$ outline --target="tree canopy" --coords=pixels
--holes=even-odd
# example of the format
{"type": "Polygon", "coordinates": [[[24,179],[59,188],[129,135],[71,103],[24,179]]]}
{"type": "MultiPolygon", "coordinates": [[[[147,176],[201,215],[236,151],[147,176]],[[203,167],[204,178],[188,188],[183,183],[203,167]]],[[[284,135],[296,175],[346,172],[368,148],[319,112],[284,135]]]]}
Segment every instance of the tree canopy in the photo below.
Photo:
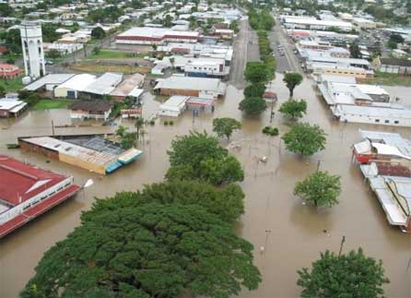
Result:
{"type": "Polygon", "coordinates": [[[221,220],[215,214],[207,212],[202,206],[176,204],[164,205],[150,203],[137,206],[112,209],[101,209],[89,211],[88,216],[84,216],[81,225],[64,240],[58,243],[46,252],[36,268],[36,272],[21,294],[22,297],[49,297],[53,296],[76,297],[180,297],[188,290],[194,295],[217,297],[230,297],[239,293],[242,286],[251,290],[257,288],[261,280],[261,276],[258,270],[252,263],[252,244],[234,235],[231,225],[221,220]]]}
{"type": "Polygon", "coordinates": [[[384,293],[382,286],[390,281],[385,276],[382,261],[377,261],[373,258],[365,256],[361,248],[357,251],[353,251],[339,256],[334,253],[327,250],[325,253],[321,253],[321,258],[313,263],[311,271],[305,268],[298,271],[299,277],[297,284],[303,288],[301,297],[367,297],[374,298],[382,296],[384,293]]]}
{"type": "Polygon", "coordinates": [[[264,62],[257,62],[253,61],[251,62],[247,62],[246,66],[245,73],[246,80],[251,82],[254,83],[263,83],[267,82],[270,78],[270,72],[267,66],[264,62]]]}
{"type": "Polygon", "coordinates": [[[217,118],[213,119],[213,131],[216,132],[219,137],[223,137],[224,136],[228,138],[229,140],[234,130],[236,130],[240,129],[242,125],[241,124],[240,122],[232,118],[217,118]]]}
{"type": "Polygon", "coordinates": [[[294,152],[299,153],[304,156],[310,156],[319,151],[325,148],[326,139],[326,135],[324,131],[317,125],[311,125],[308,123],[296,123],[291,127],[290,131],[283,135],[282,139],[283,139],[288,150],[294,152]]]}
{"type": "Polygon", "coordinates": [[[264,112],[267,106],[265,100],[261,98],[257,97],[246,97],[245,99],[241,101],[239,105],[239,109],[242,111],[247,115],[252,116],[258,116],[263,112],[264,112]]]}
{"type": "Polygon", "coordinates": [[[262,98],[266,89],[265,84],[263,83],[253,83],[255,84],[248,85],[244,90],[244,95],[247,99],[247,97],[262,98]]]}
{"type": "Polygon", "coordinates": [[[279,110],[285,116],[294,120],[300,118],[302,118],[305,113],[306,113],[307,107],[307,102],[304,100],[296,101],[298,100],[290,100],[285,102],[281,105],[281,106],[279,110]]]}
{"type": "Polygon", "coordinates": [[[210,136],[205,133],[191,132],[190,134],[176,139],[172,141],[172,148],[168,153],[171,165],[165,177],[170,180],[199,180],[208,182],[217,185],[230,182],[241,181],[244,179],[244,173],[238,160],[234,157],[228,155],[228,151],[220,146],[217,138],[210,136]]]}
{"type": "Polygon", "coordinates": [[[302,75],[298,73],[286,73],[283,79],[283,80],[286,84],[286,85],[290,92],[290,98],[294,97],[293,96],[293,93],[296,86],[300,85],[303,79],[302,75]]]}
{"type": "Polygon", "coordinates": [[[353,58],[361,58],[362,54],[361,56],[361,51],[357,42],[352,42],[354,43],[351,43],[349,48],[350,52],[350,56],[353,58]]]}
{"type": "Polygon", "coordinates": [[[302,198],[308,202],[312,203],[316,206],[325,206],[330,207],[339,203],[338,198],[341,192],[341,183],[340,181],[341,177],[337,175],[331,175],[327,172],[319,171],[311,174],[302,181],[297,182],[294,189],[294,194],[302,198]]]}
{"type": "Polygon", "coordinates": [[[105,31],[100,27],[99,26],[94,28],[93,28],[91,32],[91,37],[94,39],[101,39],[105,37],[106,35],[105,31]]]}

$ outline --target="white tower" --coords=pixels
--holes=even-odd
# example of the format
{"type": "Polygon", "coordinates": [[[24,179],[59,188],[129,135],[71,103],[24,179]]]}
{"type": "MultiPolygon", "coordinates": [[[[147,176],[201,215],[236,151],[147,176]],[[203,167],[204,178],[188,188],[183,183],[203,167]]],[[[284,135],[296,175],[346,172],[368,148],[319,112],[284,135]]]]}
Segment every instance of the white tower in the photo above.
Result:
{"type": "Polygon", "coordinates": [[[26,76],[29,76],[35,79],[42,76],[46,75],[45,68],[45,63],[43,45],[41,24],[36,21],[23,21],[20,27],[21,38],[24,64],[26,76]]]}

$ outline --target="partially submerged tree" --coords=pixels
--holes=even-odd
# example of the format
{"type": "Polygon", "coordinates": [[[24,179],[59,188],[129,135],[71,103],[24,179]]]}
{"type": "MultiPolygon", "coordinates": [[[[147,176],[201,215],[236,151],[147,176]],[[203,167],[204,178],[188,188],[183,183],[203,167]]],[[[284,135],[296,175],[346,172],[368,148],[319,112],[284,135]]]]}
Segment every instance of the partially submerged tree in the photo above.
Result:
{"type": "Polygon", "coordinates": [[[251,82],[254,83],[263,83],[268,81],[270,77],[270,73],[268,68],[266,64],[263,62],[256,62],[252,61],[254,62],[247,62],[245,73],[246,80],[251,82]]]}
{"type": "Polygon", "coordinates": [[[187,290],[194,296],[231,297],[240,293],[242,287],[252,290],[257,288],[262,278],[257,268],[253,265],[252,244],[236,236],[231,226],[200,206],[175,204],[165,205],[151,203],[133,207],[117,208],[113,210],[100,210],[84,218],[81,225],[64,240],[58,243],[46,252],[36,268],[36,273],[23,290],[20,297],[142,297],[181,297],[187,290]]]}
{"type": "Polygon", "coordinates": [[[234,130],[237,130],[241,128],[242,124],[238,121],[232,118],[217,118],[213,119],[213,130],[220,138],[224,136],[228,138],[229,140],[234,130]]]}
{"type": "Polygon", "coordinates": [[[247,98],[262,98],[266,88],[264,83],[253,83],[255,84],[248,85],[244,90],[244,97],[247,98]]]}
{"type": "Polygon", "coordinates": [[[220,146],[217,138],[210,136],[205,133],[191,132],[190,134],[176,139],[172,141],[172,150],[167,152],[170,158],[170,162],[171,166],[166,175],[167,180],[196,180],[205,181],[215,185],[219,185],[232,182],[241,181],[244,179],[244,173],[238,160],[234,157],[228,155],[228,151],[220,146]]]}
{"type": "Polygon", "coordinates": [[[300,85],[303,79],[303,77],[301,74],[297,73],[286,73],[283,79],[283,80],[286,84],[286,85],[289,90],[290,94],[290,98],[294,97],[293,96],[293,93],[296,86],[300,85]]]}
{"type": "Polygon", "coordinates": [[[293,120],[300,118],[302,118],[305,113],[306,113],[307,107],[307,102],[304,100],[296,101],[298,100],[290,100],[285,102],[281,105],[281,106],[279,110],[283,115],[293,120]]]}
{"type": "Polygon", "coordinates": [[[249,97],[242,100],[239,105],[239,109],[249,116],[258,116],[265,110],[267,106],[265,100],[261,98],[255,97],[249,97]]]}
{"type": "Polygon", "coordinates": [[[374,298],[379,297],[383,297],[384,293],[382,286],[390,281],[384,275],[384,270],[381,259],[378,261],[373,258],[365,256],[361,248],[357,252],[355,251],[340,256],[327,250],[325,253],[321,253],[321,258],[313,263],[311,271],[305,268],[298,271],[299,277],[297,285],[303,287],[301,297],[370,297],[374,298]]]}
{"type": "Polygon", "coordinates": [[[319,151],[325,148],[326,139],[326,135],[324,131],[317,125],[311,125],[308,123],[296,123],[291,127],[290,131],[283,135],[282,139],[283,139],[287,149],[293,152],[301,154],[303,156],[310,156],[319,151]]]}
{"type": "Polygon", "coordinates": [[[311,174],[302,181],[297,182],[294,189],[294,194],[300,197],[309,203],[322,207],[323,206],[330,207],[339,203],[338,198],[341,192],[341,183],[340,181],[341,177],[337,175],[332,175],[327,172],[320,171],[311,174]]]}

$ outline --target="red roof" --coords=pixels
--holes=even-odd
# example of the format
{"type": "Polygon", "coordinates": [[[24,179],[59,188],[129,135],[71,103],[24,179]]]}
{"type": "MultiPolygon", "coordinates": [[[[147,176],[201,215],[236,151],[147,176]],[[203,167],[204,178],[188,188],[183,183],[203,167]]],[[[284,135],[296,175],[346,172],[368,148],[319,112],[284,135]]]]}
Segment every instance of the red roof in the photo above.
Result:
{"type": "Polygon", "coordinates": [[[277,99],[277,94],[275,92],[267,91],[265,92],[264,93],[263,98],[272,98],[277,99]]]}
{"type": "Polygon", "coordinates": [[[40,193],[58,183],[64,180],[68,177],[24,163],[10,157],[4,155],[0,155],[0,200],[1,200],[13,206],[19,205],[20,200],[23,202],[40,193]]]}

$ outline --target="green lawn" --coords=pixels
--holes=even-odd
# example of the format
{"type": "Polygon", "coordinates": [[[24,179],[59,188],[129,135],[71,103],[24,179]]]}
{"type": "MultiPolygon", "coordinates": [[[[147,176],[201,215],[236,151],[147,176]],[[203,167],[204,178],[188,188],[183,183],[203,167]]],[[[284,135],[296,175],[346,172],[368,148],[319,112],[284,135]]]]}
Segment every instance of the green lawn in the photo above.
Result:
{"type": "Polygon", "coordinates": [[[118,59],[131,58],[131,53],[121,52],[111,51],[103,50],[99,50],[101,51],[97,54],[91,54],[91,55],[86,58],[88,59],[118,59]]]}
{"type": "Polygon", "coordinates": [[[369,84],[373,84],[391,86],[402,86],[411,87],[411,77],[404,77],[398,76],[395,74],[376,72],[374,78],[360,80],[360,82],[369,84]]]}
{"type": "Polygon", "coordinates": [[[65,100],[47,99],[42,99],[33,106],[33,109],[36,110],[56,109],[62,108],[66,108],[73,103],[73,100],[65,100]]]}
{"type": "Polygon", "coordinates": [[[4,87],[6,92],[16,92],[22,88],[23,86],[22,81],[22,77],[16,77],[18,78],[10,79],[0,79],[0,85],[4,87]]]}

